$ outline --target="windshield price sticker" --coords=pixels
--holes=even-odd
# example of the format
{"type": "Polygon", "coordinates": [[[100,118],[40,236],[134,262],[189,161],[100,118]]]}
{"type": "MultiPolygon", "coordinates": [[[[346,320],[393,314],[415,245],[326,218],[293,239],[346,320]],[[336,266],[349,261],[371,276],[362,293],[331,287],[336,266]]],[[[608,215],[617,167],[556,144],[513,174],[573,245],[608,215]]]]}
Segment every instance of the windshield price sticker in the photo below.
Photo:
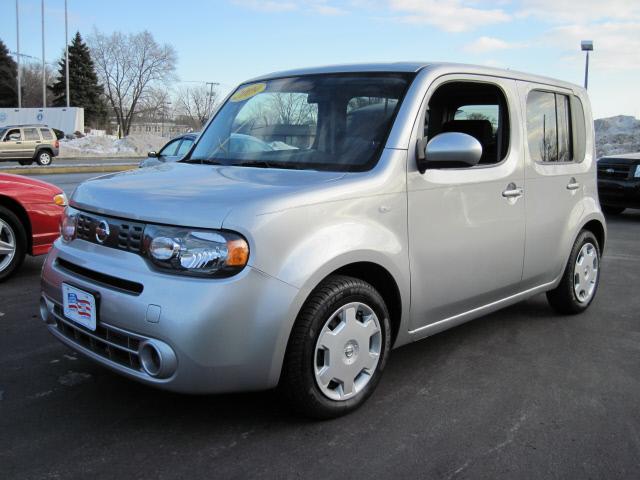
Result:
{"type": "Polygon", "coordinates": [[[256,83],[241,88],[232,95],[230,99],[231,102],[240,102],[248,99],[262,92],[266,89],[267,85],[266,83],[256,83]]]}

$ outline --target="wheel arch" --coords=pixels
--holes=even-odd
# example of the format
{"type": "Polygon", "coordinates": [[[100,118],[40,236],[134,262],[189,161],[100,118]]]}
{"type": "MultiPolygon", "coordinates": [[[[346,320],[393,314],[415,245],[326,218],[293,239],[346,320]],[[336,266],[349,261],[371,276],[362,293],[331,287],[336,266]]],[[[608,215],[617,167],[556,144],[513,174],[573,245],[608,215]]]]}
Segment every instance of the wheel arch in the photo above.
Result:
{"type": "Polygon", "coordinates": [[[584,224],[580,230],[587,230],[591,232],[596,238],[598,242],[600,249],[602,255],[605,245],[606,238],[606,234],[604,226],[599,220],[595,219],[591,219],[584,224]]]}
{"type": "Polygon", "coordinates": [[[31,253],[33,248],[32,229],[31,222],[28,213],[20,203],[11,197],[0,195],[0,205],[11,211],[16,215],[23,225],[25,229],[27,244],[27,249],[28,253],[31,253]]]}

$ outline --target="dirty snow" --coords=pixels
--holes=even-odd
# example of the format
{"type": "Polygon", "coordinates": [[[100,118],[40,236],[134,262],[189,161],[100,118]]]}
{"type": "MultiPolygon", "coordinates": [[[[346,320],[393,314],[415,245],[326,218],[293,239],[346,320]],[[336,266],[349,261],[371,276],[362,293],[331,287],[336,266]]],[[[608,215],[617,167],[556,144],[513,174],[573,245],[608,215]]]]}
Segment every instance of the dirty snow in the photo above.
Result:
{"type": "Polygon", "coordinates": [[[632,116],[626,116],[621,115],[617,116],[595,120],[596,145],[598,157],[615,154],[634,153],[640,151],[640,121],[632,116]]]}
{"type": "Polygon", "coordinates": [[[60,157],[64,158],[85,157],[145,157],[149,151],[153,150],[158,151],[169,139],[157,136],[143,134],[141,135],[133,135],[120,139],[114,136],[88,136],[70,140],[66,139],[60,140],[60,157]]]}

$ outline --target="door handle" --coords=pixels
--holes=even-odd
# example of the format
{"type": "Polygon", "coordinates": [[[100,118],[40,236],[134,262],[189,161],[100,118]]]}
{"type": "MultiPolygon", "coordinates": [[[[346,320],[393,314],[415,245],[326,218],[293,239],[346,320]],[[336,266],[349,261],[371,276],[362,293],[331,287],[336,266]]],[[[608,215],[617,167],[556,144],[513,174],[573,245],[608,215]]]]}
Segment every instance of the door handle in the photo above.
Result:
{"type": "Polygon", "coordinates": [[[17,141],[16,144],[22,144],[22,142],[21,141],[17,141]]]}
{"type": "Polygon", "coordinates": [[[575,178],[571,178],[569,182],[566,187],[569,190],[575,190],[579,188],[581,183],[577,182],[575,178]]]}
{"type": "Polygon", "coordinates": [[[502,193],[503,198],[517,198],[523,195],[524,191],[523,188],[521,188],[517,187],[515,183],[510,183],[502,193]]]}

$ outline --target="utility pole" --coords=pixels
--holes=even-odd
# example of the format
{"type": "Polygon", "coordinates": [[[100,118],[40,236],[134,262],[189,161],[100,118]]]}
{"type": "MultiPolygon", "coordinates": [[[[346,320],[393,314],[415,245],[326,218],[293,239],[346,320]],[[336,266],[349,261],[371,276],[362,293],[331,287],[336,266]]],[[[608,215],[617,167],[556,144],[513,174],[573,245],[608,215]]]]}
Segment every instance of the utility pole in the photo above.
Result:
{"type": "Polygon", "coordinates": [[[19,23],[19,0],[16,0],[16,25],[17,47],[17,56],[16,54],[17,62],[17,75],[18,97],[18,108],[21,108],[22,99],[21,88],[21,77],[20,54],[20,46],[19,23]]]}
{"type": "Polygon", "coordinates": [[[218,86],[221,84],[218,82],[206,82],[206,85],[210,87],[210,89],[207,100],[207,107],[206,112],[208,119],[211,115],[213,96],[213,90],[214,86],[218,86]]]}
{"type": "Polygon", "coordinates": [[[589,52],[593,50],[593,41],[587,40],[581,42],[581,50],[586,52],[585,74],[584,83],[584,88],[587,89],[588,87],[589,60],[589,52]]]}
{"type": "Polygon", "coordinates": [[[41,13],[42,35],[42,87],[43,109],[47,108],[46,107],[46,75],[45,52],[45,21],[44,23],[45,13],[44,0],[41,0],[41,13]]]}
{"type": "Polygon", "coordinates": [[[70,82],[69,77],[69,60],[68,37],[68,23],[67,4],[67,0],[65,0],[65,47],[66,69],[65,73],[66,75],[66,104],[68,109],[70,106],[70,90],[69,86],[70,82]]]}

